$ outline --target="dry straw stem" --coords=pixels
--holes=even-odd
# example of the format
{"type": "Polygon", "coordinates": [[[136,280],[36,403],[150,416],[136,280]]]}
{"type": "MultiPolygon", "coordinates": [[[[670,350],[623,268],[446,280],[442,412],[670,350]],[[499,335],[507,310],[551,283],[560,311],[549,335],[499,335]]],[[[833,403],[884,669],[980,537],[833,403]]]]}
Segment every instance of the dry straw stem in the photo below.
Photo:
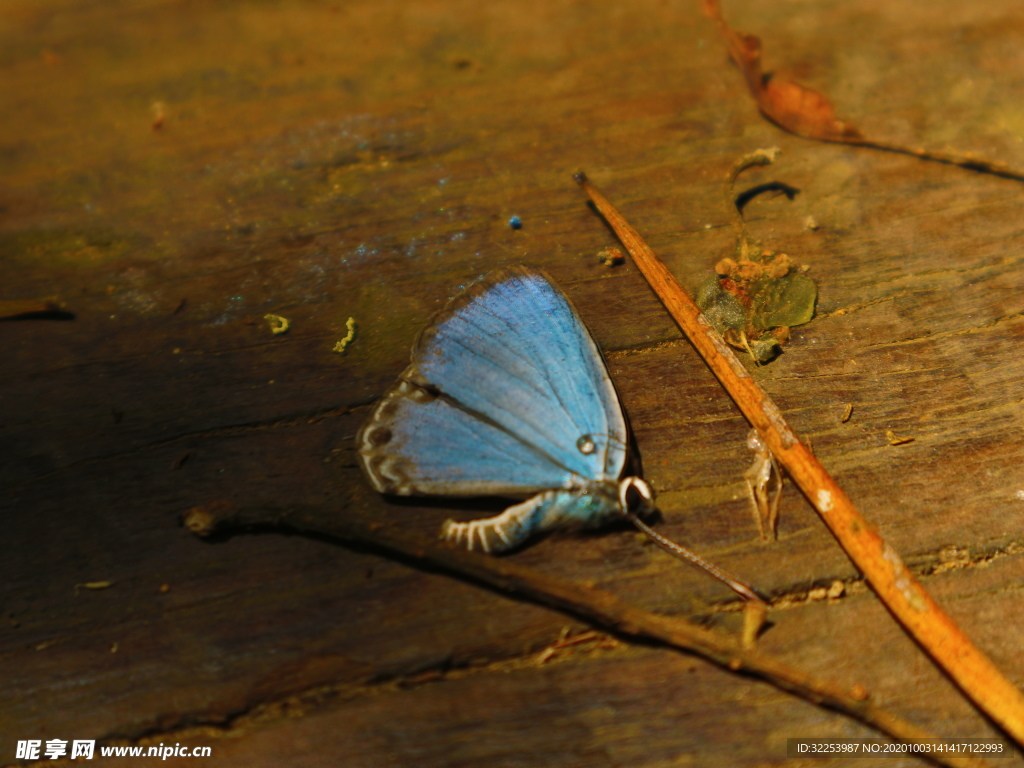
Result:
{"type": "MultiPolygon", "coordinates": [[[[736,638],[692,624],[683,619],[658,615],[633,605],[604,590],[555,577],[504,559],[435,543],[416,534],[379,522],[360,519],[358,515],[295,505],[282,508],[260,507],[238,508],[224,501],[189,509],[184,516],[184,525],[195,534],[206,537],[220,532],[251,527],[281,527],[308,534],[317,534],[411,559],[417,565],[429,565],[463,576],[505,593],[514,594],[584,619],[593,625],[622,635],[656,642],[694,654],[731,671],[754,675],[785,691],[817,704],[843,713],[895,739],[910,742],[938,738],[868,700],[863,691],[851,691],[790,666],[770,656],[741,646],[736,638]]],[[[956,757],[951,754],[920,754],[934,764],[962,768],[982,768],[990,764],[974,757],[956,757]]]]}
{"type": "Polygon", "coordinates": [[[902,625],[973,702],[1019,744],[1024,745],[1024,697],[935,602],[906,567],[898,553],[856,509],[847,496],[805,445],[798,440],[781,413],[657,256],[615,208],[580,172],[574,176],[634,259],[653,290],[751,424],[803,492],[854,564],[858,567],[883,603],[902,625]]]}

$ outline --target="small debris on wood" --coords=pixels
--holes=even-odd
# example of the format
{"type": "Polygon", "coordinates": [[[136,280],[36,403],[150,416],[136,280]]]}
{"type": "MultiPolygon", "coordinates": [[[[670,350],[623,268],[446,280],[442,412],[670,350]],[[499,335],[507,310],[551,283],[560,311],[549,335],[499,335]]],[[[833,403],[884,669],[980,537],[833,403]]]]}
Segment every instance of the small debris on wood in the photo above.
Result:
{"type": "Polygon", "coordinates": [[[268,321],[271,332],[275,335],[280,335],[286,333],[290,327],[290,322],[288,319],[278,315],[272,314],[268,314],[264,316],[264,320],[268,321]]]}
{"type": "Polygon", "coordinates": [[[869,693],[861,684],[855,684],[850,690],[850,696],[857,701],[867,701],[869,697],[869,693]]]}
{"type": "Polygon", "coordinates": [[[755,454],[752,465],[743,473],[762,541],[775,541],[777,537],[778,510],[783,486],[783,478],[782,471],[774,456],[761,438],[756,429],[751,429],[747,438],[747,445],[755,454]],[[769,484],[774,477],[773,487],[769,491],[769,484]]]}
{"type": "Polygon", "coordinates": [[[613,267],[624,263],[625,257],[621,250],[616,247],[609,247],[601,250],[598,254],[598,259],[600,263],[607,267],[613,267]]]}
{"type": "Polygon", "coordinates": [[[160,101],[154,101],[151,106],[152,122],[151,127],[154,132],[161,130],[164,126],[166,118],[166,112],[164,103],[160,101]]]}
{"type": "Polygon", "coordinates": [[[744,649],[751,650],[757,648],[757,640],[764,626],[768,608],[767,604],[759,601],[748,601],[744,604],[743,623],[740,639],[741,645],[744,649]]]}
{"type": "Polygon", "coordinates": [[[357,325],[354,317],[349,317],[346,323],[347,331],[347,335],[338,341],[334,346],[332,351],[342,354],[344,354],[348,346],[354,339],[357,325]]]}
{"type": "Polygon", "coordinates": [[[727,177],[724,190],[725,199],[732,212],[736,241],[734,255],[717,261],[714,274],[708,277],[697,289],[696,302],[715,328],[731,346],[748,352],[758,364],[768,362],[778,355],[782,345],[789,340],[789,327],[805,324],[813,318],[818,286],[803,274],[808,267],[798,265],[786,254],[764,249],[747,231],[742,213],[736,204],[733,187],[739,174],[751,166],[771,164],[779,152],[777,148],[758,150],[740,159],[734,166],[727,177]]]}
{"type": "Polygon", "coordinates": [[[79,583],[75,584],[74,588],[76,596],[79,593],[80,589],[95,590],[99,590],[106,589],[112,586],[115,582],[111,581],[90,581],[92,582],[79,583]]]}
{"type": "Polygon", "coordinates": [[[887,430],[885,434],[887,441],[888,439],[889,444],[895,446],[912,442],[916,439],[913,437],[904,437],[898,436],[891,430],[887,430]]]}

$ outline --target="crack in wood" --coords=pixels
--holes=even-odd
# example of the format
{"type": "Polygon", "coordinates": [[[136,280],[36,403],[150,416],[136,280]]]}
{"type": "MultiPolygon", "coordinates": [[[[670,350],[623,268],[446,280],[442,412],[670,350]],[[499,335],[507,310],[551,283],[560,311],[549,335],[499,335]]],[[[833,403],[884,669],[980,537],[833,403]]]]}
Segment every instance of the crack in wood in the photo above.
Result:
{"type": "Polygon", "coordinates": [[[27,480],[11,489],[11,493],[16,493],[39,482],[82,467],[120,459],[188,440],[204,440],[311,424],[327,419],[344,416],[372,405],[378,398],[373,397],[342,406],[332,406],[284,416],[277,416],[255,421],[214,427],[180,434],[143,444],[126,450],[80,459],[54,470],[27,480]]]}
{"type": "Polygon", "coordinates": [[[1000,316],[981,324],[972,326],[924,334],[883,342],[868,344],[866,348],[897,346],[915,343],[969,335],[990,330],[1002,324],[1012,322],[1024,317],[1024,311],[1000,316]]]}
{"type": "MultiPolygon", "coordinates": [[[[204,738],[237,738],[256,728],[328,710],[334,705],[368,697],[383,695],[439,682],[459,680],[489,674],[506,674],[516,671],[552,667],[578,660],[582,655],[587,658],[630,653],[631,646],[615,639],[607,633],[594,633],[593,642],[560,648],[559,654],[545,655],[545,650],[559,643],[559,637],[522,652],[496,657],[487,660],[469,659],[459,662],[454,660],[353,683],[330,683],[259,702],[254,702],[228,713],[183,713],[176,718],[181,725],[169,725],[147,728],[134,734],[113,733],[96,739],[97,746],[148,746],[171,741],[196,742],[204,738]]],[[[50,760],[42,760],[24,764],[28,766],[50,765],[50,760]]]]}
{"type": "Polygon", "coordinates": [[[816,314],[814,320],[823,320],[838,316],[844,315],[863,310],[882,303],[893,301],[910,293],[909,289],[897,293],[876,298],[868,301],[855,303],[840,308],[827,313],[820,313],[816,314]]]}

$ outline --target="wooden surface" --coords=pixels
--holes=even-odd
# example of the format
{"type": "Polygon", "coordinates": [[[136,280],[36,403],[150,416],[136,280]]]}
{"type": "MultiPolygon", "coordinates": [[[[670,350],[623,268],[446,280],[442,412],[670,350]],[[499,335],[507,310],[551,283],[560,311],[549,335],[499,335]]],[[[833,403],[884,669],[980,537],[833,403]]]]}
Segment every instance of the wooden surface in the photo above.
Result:
{"type": "MultiPolygon", "coordinates": [[[[792,139],[762,119],[697,2],[642,0],[631,4],[400,2],[61,3],[13,0],[0,10],[0,258],[0,299],[57,298],[74,318],[0,322],[3,556],[0,560],[0,764],[14,763],[17,739],[96,739],[101,743],[212,745],[212,758],[167,760],[166,765],[555,766],[782,765],[787,738],[873,735],[862,726],[691,658],[649,647],[587,643],[539,664],[539,654],[577,621],[443,575],[323,541],[268,532],[201,543],[179,525],[185,508],[222,498],[243,504],[302,503],[377,514],[430,536],[459,505],[394,503],[371,492],[355,464],[354,436],[373,403],[403,367],[416,332],[460,287],[496,267],[521,262],[547,268],[576,303],[607,358],[664,516],[659,528],[780,599],[761,649],[870,694],[917,724],[954,739],[995,734],[880,608],[803,499],[787,488],[777,544],[760,545],[743,488],[746,425],[630,265],[608,270],[595,255],[613,241],[570,178],[582,167],[690,288],[732,247],[719,184],[734,160],[757,147],[781,146],[780,161],[744,182],[781,181],[801,190],[794,200],[761,194],[745,208],[754,234],[808,266],[819,287],[818,318],[796,331],[784,356],[754,373],[845,489],[976,642],[1023,685],[1024,367],[1022,184],[897,155],[792,139]],[[359,330],[344,356],[331,351],[352,316],[359,330]],[[809,590],[844,581],[842,599],[808,599],[809,590]],[[290,319],[289,333],[274,336],[263,317],[270,312],[290,319]],[[915,440],[890,446],[886,430],[915,440]]],[[[1011,0],[974,4],[872,0],[764,3],[737,0],[724,6],[731,23],[764,39],[766,63],[828,93],[843,116],[872,138],[975,153],[1024,167],[1024,12],[1011,0]]],[[[594,536],[550,536],[513,557],[550,573],[598,584],[643,606],[729,629],[739,625],[727,590],[671,560],[624,528],[594,536]]]]}

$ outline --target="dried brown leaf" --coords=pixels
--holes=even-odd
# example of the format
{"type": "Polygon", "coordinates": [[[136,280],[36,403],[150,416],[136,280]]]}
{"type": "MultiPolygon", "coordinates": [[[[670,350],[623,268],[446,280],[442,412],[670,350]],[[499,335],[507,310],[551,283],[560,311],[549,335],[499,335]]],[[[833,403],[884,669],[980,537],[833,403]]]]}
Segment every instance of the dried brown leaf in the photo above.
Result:
{"type": "Polygon", "coordinates": [[[744,76],[750,92],[763,115],[786,131],[808,139],[836,142],[900,153],[931,161],[1024,182],[1024,172],[1005,163],[983,159],[969,154],[909,147],[864,137],[853,125],[839,118],[832,104],[826,96],[787,77],[763,72],[761,60],[761,42],[759,37],[732,29],[721,14],[720,0],[701,0],[704,13],[717,24],[726,43],[730,56],[744,76]]]}
{"type": "Polygon", "coordinates": [[[839,118],[831,102],[822,94],[787,78],[764,73],[761,61],[761,42],[758,37],[732,29],[724,20],[718,0],[701,0],[705,14],[717,24],[726,42],[731,58],[743,74],[749,89],[761,112],[780,127],[802,137],[821,140],[844,142],[863,138],[856,128],[839,118]]]}

